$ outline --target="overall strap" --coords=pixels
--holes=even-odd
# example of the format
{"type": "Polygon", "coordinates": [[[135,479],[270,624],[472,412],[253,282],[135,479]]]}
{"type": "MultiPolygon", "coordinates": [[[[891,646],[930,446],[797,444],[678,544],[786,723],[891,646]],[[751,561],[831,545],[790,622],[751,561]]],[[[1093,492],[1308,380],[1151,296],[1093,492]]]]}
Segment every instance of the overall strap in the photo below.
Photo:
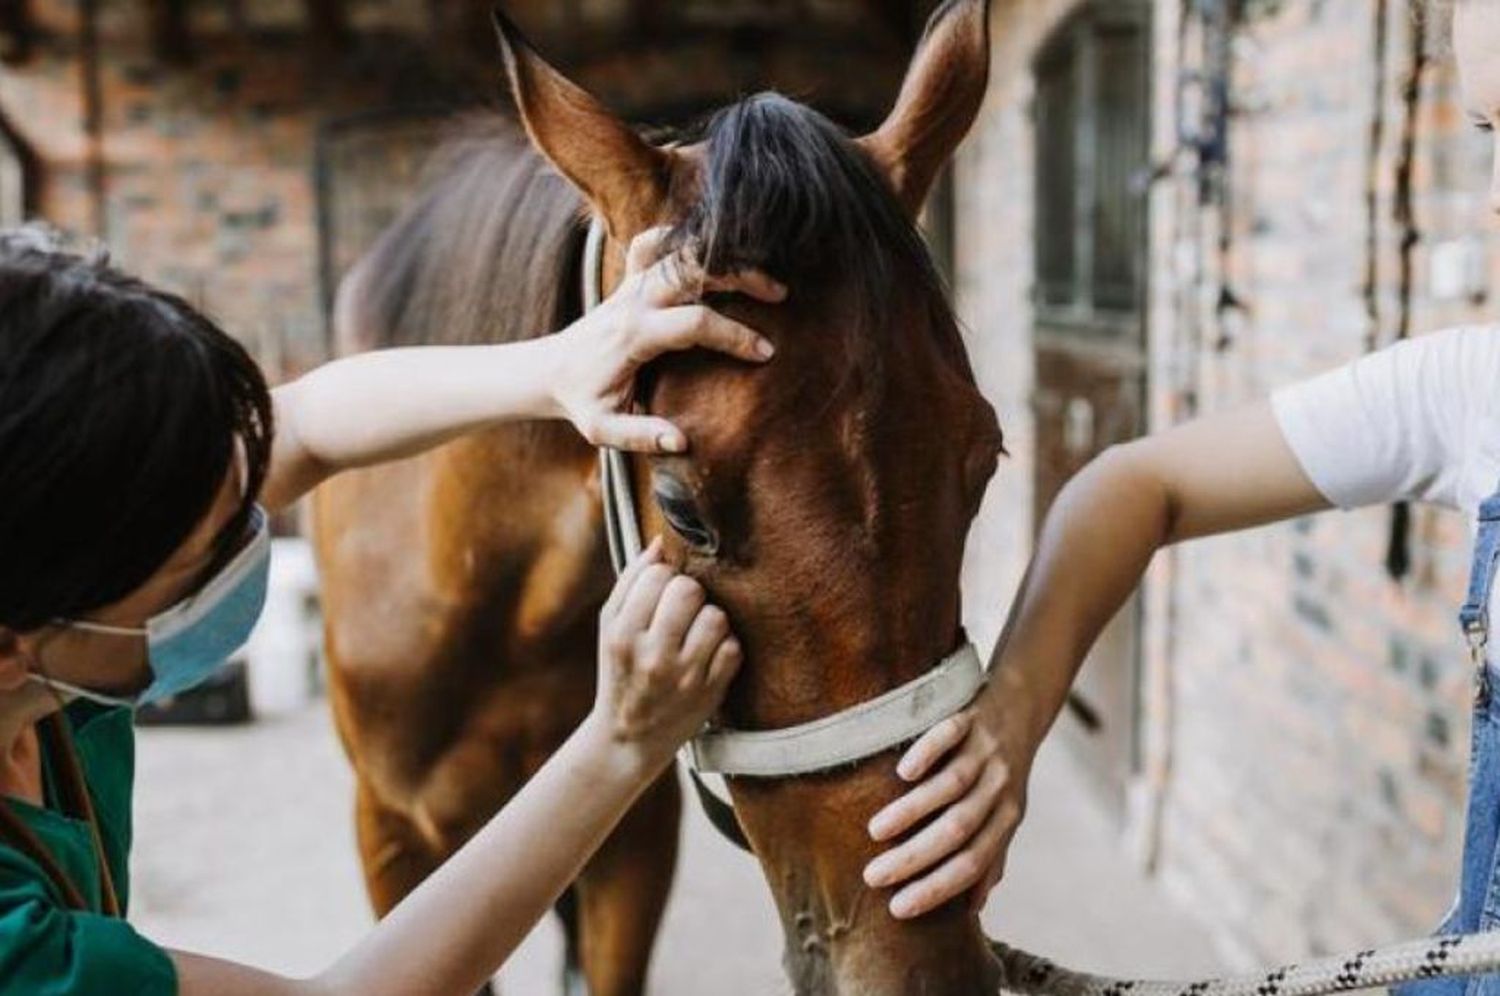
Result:
{"type": "Polygon", "coordinates": [[[1489,636],[1488,606],[1500,555],[1500,489],[1480,504],[1472,567],[1466,597],[1459,614],[1459,621],[1476,663],[1481,665],[1489,636]]]}

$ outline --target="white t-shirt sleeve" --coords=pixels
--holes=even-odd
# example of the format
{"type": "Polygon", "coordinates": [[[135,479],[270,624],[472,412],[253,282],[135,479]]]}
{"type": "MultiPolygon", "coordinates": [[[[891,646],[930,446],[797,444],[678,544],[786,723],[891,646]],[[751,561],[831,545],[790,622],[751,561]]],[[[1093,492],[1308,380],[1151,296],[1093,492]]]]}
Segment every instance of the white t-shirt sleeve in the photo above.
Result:
{"type": "Polygon", "coordinates": [[[1500,385],[1500,327],[1476,327],[1439,332],[1397,344],[1322,375],[1277,391],[1272,397],[1273,411],[1292,450],[1313,484],[1334,505],[1345,508],[1405,500],[1424,501],[1457,508],[1458,490],[1480,421],[1488,413],[1500,385]]]}

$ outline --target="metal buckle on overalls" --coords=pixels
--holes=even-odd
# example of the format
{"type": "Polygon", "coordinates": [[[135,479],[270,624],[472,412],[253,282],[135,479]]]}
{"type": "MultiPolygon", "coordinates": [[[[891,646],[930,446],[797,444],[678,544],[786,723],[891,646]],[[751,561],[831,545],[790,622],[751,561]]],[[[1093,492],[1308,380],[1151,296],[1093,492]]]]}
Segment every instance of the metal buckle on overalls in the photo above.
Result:
{"type": "Polygon", "coordinates": [[[1476,664],[1482,663],[1484,651],[1488,641],[1488,627],[1484,619],[1477,619],[1464,626],[1465,637],[1471,652],[1471,657],[1476,664]]]}
{"type": "Polygon", "coordinates": [[[1475,669],[1475,679],[1478,695],[1481,702],[1487,701],[1490,691],[1490,684],[1487,664],[1485,660],[1485,651],[1488,640],[1488,621],[1481,617],[1465,625],[1464,629],[1465,637],[1471,652],[1471,656],[1475,669]]]}

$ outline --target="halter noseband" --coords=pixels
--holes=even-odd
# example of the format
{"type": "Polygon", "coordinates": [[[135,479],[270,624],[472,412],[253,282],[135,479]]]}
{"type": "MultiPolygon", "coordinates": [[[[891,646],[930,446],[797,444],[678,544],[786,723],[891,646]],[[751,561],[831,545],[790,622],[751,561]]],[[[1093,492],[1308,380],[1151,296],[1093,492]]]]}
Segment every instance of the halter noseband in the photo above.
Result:
{"type": "MultiPolygon", "coordinates": [[[[850,764],[913,741],[937,723],[967,706],[985,682],[985,671],[974,646],[968,641],[922,676],[876,698],[808,723],[776,730],[744,731],[712,726],[691,740],[682,753],[692,771],[733,776],[775,778],[810,774],[850,764]]],[[[617,574],[643,549],[643,538],[625,453],[608,447],[599,450],[601,482],[606,528],[612,563],[617,574]]],[[[584,249],[583,292],[585,311],[594,309],[602,301],[602,268],[605,228],[596,216],[591,223],[584,249]]]]}

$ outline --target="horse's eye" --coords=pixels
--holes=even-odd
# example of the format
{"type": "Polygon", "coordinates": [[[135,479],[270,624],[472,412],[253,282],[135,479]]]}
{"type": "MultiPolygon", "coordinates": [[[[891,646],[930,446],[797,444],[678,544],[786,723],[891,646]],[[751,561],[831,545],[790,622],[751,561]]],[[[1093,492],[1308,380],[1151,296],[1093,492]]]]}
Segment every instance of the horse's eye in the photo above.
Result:
{"type": "Polygon", "coordinates": [[[688,489],[674,478],[659,473],[653,480],[654,497],[666,521],[696,552],[711,556],[718,552],[719,538],[716,532],[704,522],[688,489]]]}

